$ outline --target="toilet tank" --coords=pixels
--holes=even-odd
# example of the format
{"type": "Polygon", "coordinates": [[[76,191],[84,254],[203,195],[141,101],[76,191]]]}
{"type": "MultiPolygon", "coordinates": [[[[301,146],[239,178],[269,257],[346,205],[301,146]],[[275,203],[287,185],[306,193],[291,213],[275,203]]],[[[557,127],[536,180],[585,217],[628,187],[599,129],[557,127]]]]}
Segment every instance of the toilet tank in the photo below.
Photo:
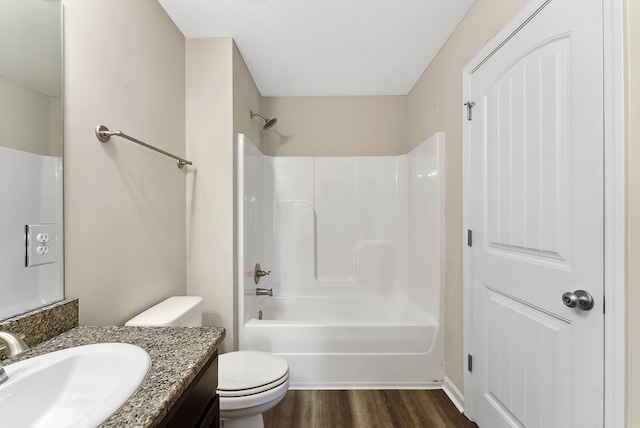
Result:
{"type": "Polygon", "coordinates": [[[202,312],[203,298],[198,296],[173,296],[148,309],[125,323],[125,326],[152,326],[159,327],[188,326],[202,326],[202,312]]]}

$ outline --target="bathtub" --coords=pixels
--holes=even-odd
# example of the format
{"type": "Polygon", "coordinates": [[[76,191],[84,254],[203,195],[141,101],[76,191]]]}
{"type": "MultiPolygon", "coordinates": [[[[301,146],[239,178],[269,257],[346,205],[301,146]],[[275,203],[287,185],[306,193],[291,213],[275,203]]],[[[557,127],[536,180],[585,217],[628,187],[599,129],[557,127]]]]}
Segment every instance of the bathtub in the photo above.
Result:
{"type": "Polygon", "coordinates": [[[377,295],[372,296],[266,297],[259,302],[257,310],[244,325],[244,336],[249,349],[269,352],[284,357],[290,365],[291,387],[295,389],[326,388],[418,388],[439,387],[444,374],[442,352],[434,345],[441,335],[438,323],[407,297],[377,295]]]}

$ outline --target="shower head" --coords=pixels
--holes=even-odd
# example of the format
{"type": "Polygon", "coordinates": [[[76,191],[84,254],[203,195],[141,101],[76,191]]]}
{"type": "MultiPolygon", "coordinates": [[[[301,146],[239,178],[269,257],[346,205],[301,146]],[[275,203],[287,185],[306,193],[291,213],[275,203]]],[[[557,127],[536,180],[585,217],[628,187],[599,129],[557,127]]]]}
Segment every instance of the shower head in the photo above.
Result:
{"type": "Polygon", "coordinates": [[[265,122],[265,124],[262,129],[266,131],[273,127],[276,123],[278,118],[274,118],[270,119],[259,113],[255,113],[251,111],[251,118],[252,118],[256,116],[261,117],[265,122]]]}

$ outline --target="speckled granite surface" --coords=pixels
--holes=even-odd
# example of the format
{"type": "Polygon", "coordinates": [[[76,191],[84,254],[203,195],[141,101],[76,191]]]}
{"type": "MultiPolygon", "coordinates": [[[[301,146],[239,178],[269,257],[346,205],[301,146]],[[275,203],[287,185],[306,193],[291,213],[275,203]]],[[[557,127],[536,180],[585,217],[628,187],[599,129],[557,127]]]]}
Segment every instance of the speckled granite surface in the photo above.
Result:
{"type": "Polygon", "coordinates": [[[64,300],[2,321],[0,323],[0,329],[23,334],[25,342],[30,346],[34,346],[73,328],[78,326],[78,298],[64,300]]]}
{"type": "MultiPolygon", "coordinates": [[[[140,346],[148,352],[152,360],[152,365],[145,379],[136,392],[116,413],[103,423],[100,427],[154,427],[158,425],[210,357],[212,356],[225,336],[225,329],[217,327],[136,327],[102,326],[80,326],[66,332],[33,348],[25,354],[15,359],[16,361],[46,353],[71,347],[89,344],[111,342],[128,343],[140,346]]],[[[6,359],[4,363],[10,364],[6,359]]]]}

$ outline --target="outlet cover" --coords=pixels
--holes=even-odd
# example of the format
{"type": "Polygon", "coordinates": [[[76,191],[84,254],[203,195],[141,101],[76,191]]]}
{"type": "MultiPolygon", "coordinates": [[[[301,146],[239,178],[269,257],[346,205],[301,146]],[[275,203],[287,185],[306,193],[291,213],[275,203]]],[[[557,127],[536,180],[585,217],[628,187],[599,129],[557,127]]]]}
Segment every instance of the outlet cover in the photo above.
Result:
{"type": "Polygon", "coordinates": [[[56,249],[57,249],[57,224],[36,224],[34,225],[25,225],[26,242],[25,257],[25,266],[30,267],[53,263],[57,261],[56,249]]]}

